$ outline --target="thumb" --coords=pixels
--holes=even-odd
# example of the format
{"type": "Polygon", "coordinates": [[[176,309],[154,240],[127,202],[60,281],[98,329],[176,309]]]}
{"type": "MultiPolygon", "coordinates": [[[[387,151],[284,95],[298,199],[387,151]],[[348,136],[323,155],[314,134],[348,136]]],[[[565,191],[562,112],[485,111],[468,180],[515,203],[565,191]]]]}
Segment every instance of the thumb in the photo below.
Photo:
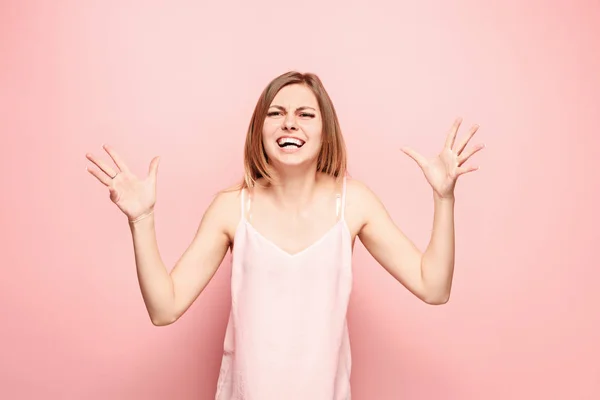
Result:
{"type": "Polygon", "coordinates": [[[158,156],[156,157],[155,157],[151,160],[149,168],[149,176],[153,177],[151,178],[155,180],[156,180],[157,175],[158,171],[158,167],[160,162],[160,157],[158,156]]]}
{"type": "Polygon", "coordinates": [[[120,194],[117,190],[112,187],[109,187],[109,197],[114,203],[118,203],[118,202],[120,199],[120,194]]]}
{"type": "Polygon", "coordinates": [[[411,158],[422,168],[423,168],[426,163],[426,159],[420,154],[411,148],[407,147],[402,147],[401,150],[403,152],[411,158]]]}

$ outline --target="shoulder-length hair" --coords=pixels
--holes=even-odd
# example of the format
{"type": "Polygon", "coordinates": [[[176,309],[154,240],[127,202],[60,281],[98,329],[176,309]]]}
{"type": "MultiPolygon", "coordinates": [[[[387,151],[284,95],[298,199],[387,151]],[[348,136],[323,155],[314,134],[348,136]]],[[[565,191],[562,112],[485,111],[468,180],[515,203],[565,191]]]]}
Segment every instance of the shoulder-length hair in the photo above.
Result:
{"type": "Polygon", "coordinates": [[[347,155],[344,141],[336,112],[332,102],[319,77],[312,73],[302,73],[291,71],[274,78],[265,88],[260,96],[256,105],[248,128],[244,150],[244,179],[241,187],[254,187],[258,179],[262,178],[268,183],[272,183],[273,179],[269,172],[270,168],[262,137],[263,126],[269,108],[275,96],[283,87],[294,84],[302,84],[311,89],[317,99],[322,119],[322,144],[317,163],[317,171],[337,177],[345,176],[347,167],[347,155]]]}

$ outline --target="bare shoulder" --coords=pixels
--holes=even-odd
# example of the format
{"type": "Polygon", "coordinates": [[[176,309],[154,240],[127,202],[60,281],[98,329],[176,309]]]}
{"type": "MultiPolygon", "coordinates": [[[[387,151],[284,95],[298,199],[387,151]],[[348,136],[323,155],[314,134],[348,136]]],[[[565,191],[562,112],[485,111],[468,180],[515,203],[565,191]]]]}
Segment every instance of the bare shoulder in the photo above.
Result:
{"type": "Polygon", "coordinates": [[[345,213],[349,228],[354,235],[358,235],[369,220],[370,216],[383,206],[376,194],[362,181],[352,178],[348,178],[346,185],[346,211],[345,213]]]}
{"type": "Polygon", "coordinates": [[[239,185],[235,185],[223,189],[216,193],[204,214],[202,223],[206,223],[217,227],[227,236],[231,244],[232,243],[236,228],[241,217],[241,189],[239,185]]]}
{"type": "Polygon", "coordinates": [[[363,206],[371,204],[373,202],[378,202],[379,200],[377,196],[371,189],[368,185],[361,181],[353,178],[348,178],[346,190],[347,190],[347,199],[350,203],[354,203],[358,206],[363,206]]]}

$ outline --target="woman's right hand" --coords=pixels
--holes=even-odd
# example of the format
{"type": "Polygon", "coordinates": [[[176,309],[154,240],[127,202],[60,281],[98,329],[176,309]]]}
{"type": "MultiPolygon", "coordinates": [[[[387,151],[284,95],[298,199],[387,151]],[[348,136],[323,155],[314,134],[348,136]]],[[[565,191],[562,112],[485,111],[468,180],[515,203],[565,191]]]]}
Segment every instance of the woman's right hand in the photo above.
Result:
{"type": "Polygon", "coordinates": [[[86,158],[96,165],[100,170],[93,169],[86,167],[87,170],[109,189],[109,197],[126,216],[130,222],[134,222],[152,213],[156,202],[156,183],[159,157],[155,157],[151,161],[148,175],[143,179],[136,177],[129,169],[117,153],[109,146],[103,144],[103,149],[107,152],[116,165],[116,168],[111,167],[100,160],[90,153],[86,153],[86,158]]]}

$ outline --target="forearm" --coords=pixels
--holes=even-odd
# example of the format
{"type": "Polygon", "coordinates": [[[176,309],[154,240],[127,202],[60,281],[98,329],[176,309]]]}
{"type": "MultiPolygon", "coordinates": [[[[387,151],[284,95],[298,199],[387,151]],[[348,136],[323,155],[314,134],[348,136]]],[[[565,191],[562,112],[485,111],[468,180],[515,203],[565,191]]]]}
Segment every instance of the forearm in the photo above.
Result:
{"type": "Polygon", "coordinates": [[[421,266],[421,271],[423,283],[423,287],[428,301],[435,304],[442,304],[448,301],[450,294],[454,269],[455,248],[454,210],[455,198],[441,198],[434,194],[434,210],[433,229],[430,241],[422,257],[421,266]]]}
{"type": "Polygon", "coordinates": [[[160,256],[156,236],[154,214],[153,214],[137,222],[129,224],[133,238],[134,252],[138,279],[143,299],[152,322],[156,325],[164,325],[173,322],[173,315],[174,293],[173,282],[160,256]]]}

